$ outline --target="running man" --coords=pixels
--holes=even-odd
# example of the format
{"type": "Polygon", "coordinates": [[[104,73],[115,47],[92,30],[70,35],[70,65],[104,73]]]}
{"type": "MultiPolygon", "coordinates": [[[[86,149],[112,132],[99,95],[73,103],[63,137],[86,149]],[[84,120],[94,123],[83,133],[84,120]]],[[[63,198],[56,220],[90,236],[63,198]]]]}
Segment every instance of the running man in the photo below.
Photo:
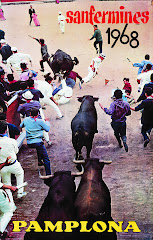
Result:
{"type": "Polygon", "coordinates": [[[92,61],[89,67],[88,68],[88,75],[82,79],[79,83],[80,90],[82,87],[81,85],[85,82],[86,83],[92,80],[92,77],[93,79],[96,75],[99,67],[101,63],[105,58],[106,57],[104,53],[100,53],[99,56],[93,59],[92,60],[92,61]]]}
{"type": "Polygon", "coordinates": [[[41,51],[42,59],[40,60],[40,64],[41,68],[40,71],[44,72],[44,64],[42,63],[47,62],[50,67],[50,56],[48,52],[47,45],[45,44],[45,40],[41,38],[42,39],[32,38],[34,39],[40,43],[41,47],[41,51]]]}
{"type": "Polygon", "coordinates": [[[96,39],[94,43],[94,46],[96,50],[97,55],[99,53],[97,52],[102,53],[102,43],[103,43],[102,39],[102,35],[100,30],[99,30],[97,25],[92,26],[94,27],[94,32],[93,36],[89,39],[87,40],[92,40],[94,37],[96,39]],[[99,44],[99,50],[98,52],[97,44],[99,44]]]}

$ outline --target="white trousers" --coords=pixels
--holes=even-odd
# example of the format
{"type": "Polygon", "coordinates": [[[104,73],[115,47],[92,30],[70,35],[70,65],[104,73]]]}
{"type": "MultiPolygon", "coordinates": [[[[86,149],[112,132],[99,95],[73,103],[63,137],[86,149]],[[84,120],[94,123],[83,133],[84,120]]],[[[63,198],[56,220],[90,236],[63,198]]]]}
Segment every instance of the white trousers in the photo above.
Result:
{"type": "Polygon", "coordinates": [[[84,78],[82,80],[87,83],[87,82],[91,81],[94,76],[95,73],[93,71],[91,67],[88,67],[88,75],[84,78]]]}
{"type": "Polygon", "coordinates": [[[68,103],[71,99],[72,97],[71,98],[67,98],[63,96],[62,96],[57,100],[56,100],[59,105],[60,103],[60,105],[68,103]]]}
{"type": "MultiPolygon", "coordinates": [[[[2,178],[2,182],[7,185],[10,185],[11,187],[11,174],[14,174],[16,178],[17,184],[18,185],[22,184],[24,181],[24,172],[22,168],[20,163],[16,160],[17,161],[13,164],[8,166],[4,166],[0,171],[1,176],[2,178]]],[[[7,191],[10,199],[11,201],[12,203],[13,201],[12,193],[9,191],[7,191]]],[[[18,194],[22,194],[23,192],[23,188],[21,188],[18,190],[18,194]]]]}
{"type": "Polygon", "coordinates": [[[63,34],[65,31],[65,22],[64,21],[60,21],[60,29],[63,34]]]}
{"type": "MultiPolygon", "coordinates": [[[[43,136],[46,142],[49,142],[49,133],[44,130],[43,132],[43,136]]],[[[40,111],[40,115],[42,119],[42,121],[43,119],[45,123],[45,118],[42,108],[40,108],[39,111],[40,111]]]]}
{"type": "Polygon", "coordinates": [[[2,234],[5,230],[13,215],[13,213],[15,210],[14,204],[11,203],[13,202],[9,202],[9,200],[6,196],[6,199],[4,196],[4,199],[1,199],[0,204],[0,232],[2,232],[2,234]]]}
{"type": "Polygon", "coordinates": [[[41,105],[44,104],[48,105],[54,109],[58,116],[58,117],[62,117],[62,113],[60,111],[58,107],[52,100],[47,97],[43,97],[45,98],[40,98],[40,103],[41,105]]]}

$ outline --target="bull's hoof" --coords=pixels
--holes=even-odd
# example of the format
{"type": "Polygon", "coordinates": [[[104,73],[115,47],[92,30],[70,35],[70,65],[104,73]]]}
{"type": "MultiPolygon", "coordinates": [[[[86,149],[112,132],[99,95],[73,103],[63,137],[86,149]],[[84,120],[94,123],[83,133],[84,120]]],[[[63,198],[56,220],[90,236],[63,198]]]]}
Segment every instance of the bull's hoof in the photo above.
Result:
{"type": "Polygon", "coordinates": [[[38,162],[38,166],[41,167],[39,166],[44,166],[44,162],[41,160],[39,161],[38,162]]]}

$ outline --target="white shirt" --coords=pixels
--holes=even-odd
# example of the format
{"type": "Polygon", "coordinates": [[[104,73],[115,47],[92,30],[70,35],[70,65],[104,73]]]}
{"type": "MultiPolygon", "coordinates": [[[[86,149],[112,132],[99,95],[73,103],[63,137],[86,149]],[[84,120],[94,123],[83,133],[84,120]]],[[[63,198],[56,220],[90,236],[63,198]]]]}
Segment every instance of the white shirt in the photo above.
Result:
{"type": "Polygon", "coordinates": [[[0,153],[0,164],[5,162],[7,158],[7,157],[11,156],[10,160],[8,161],[10,162],[14,162],[17,158],[16,154],[17,154],[19,150],[17,145],[17,141],[14,139],[4,136],[5,137],[0,137],[0,148],[1,146],[0,153]]]}
{"type": "Polygon", "coordinates": [[[151,83],[149,82],[151,81],[150,77],[153,72],[153,70],[149,70],[149,71],[142,73],[137,76],[137,79],[141,80],[140,81],[140,86],[142,92],[143,89],[145,84],[151,83]]]}
{"type": "Polygon", "coordinates": [[[19,53],[17,52],[18,53],[13,53],[7,60],[7,66],[11,72],[10,66],[11,68],[11,66],[14,67],[17,71],[21,71],[20,64],[22,61],[26,61],[28,60],[29,62],[33,60],[32,59],[30,55],[28,54],[19,53]]]}
{"type": "Polygon", "coordinates": [[[43,80],[38,80],[36,81],[35,82],[35,83],[37,87],[37,89],[41,91],[44,96],[44,97],[51,98],[52,96],[52,86],[47,82],[43,80]]]}
{"type": "Polygon", "coordinates": [[[65,21],[65,17],[63,15],[59,15],[58,18],[58,23],[62,22],[60,21],[65,21]]]}

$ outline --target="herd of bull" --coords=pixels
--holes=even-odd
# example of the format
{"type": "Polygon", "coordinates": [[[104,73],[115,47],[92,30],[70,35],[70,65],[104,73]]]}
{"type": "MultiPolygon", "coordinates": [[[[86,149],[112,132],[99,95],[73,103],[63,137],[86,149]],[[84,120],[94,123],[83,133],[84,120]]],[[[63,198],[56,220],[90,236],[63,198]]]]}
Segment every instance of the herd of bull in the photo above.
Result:
{"type": "Polygon", "coordinates": [[[97,115],[94,103],[98,99],[88,95],[77,99],[82,103],[78,112],[72,121],[71,125],[72,133],[72,140],[74,148],[76,152],[76,156],[74,161],[77,165],[77,168],[81,171],[76,173],[72,173],[69,171],[63,171],[55,172],[54,175],[41,177],[49,187],[49,192],[43,203],[36,220],[44,231],[44,221],[51,221],[54,225],[58,221],[88,221],[88,230],[95,221],[102,221],[106,223],[107,227],[106,231],[99,233],[92,230],[91,232],[80,232],[79,228],[69,233],[63,232],[62,233],[49,231],[50,232],[26,232],[24,239],[27,240],[63,240],[61,239],[70,240],[76,239],[81,240],[94,240],[98,239],[105,240],[116,240],[117,238],[116,231],[108,232],[108,221],[113,221],[111,214],[111,199],[109,190],[102,178],[102,170],[105,164],[111,163],[94,158],[90,158],[90,154],[92,147],[92,143],[94,135],[97,131],[97,115]],[[82,160],[81,152],[82,146],[86,146],[87,152],[87,160],[82,160]],[[80,183],[76,191],[75,181],[75,177],[80,176],[82,174],[80,183]]]}

